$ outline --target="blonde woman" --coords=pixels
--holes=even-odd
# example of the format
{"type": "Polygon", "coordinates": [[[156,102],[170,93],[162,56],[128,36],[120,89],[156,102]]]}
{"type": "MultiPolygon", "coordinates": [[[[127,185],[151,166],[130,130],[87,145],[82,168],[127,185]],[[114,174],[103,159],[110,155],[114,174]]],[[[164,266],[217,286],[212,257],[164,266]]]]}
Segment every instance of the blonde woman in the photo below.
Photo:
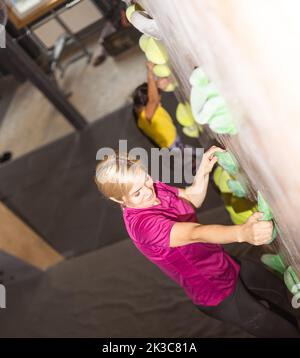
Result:
{"type": "Polygon", "coordinates": [[[105,197],[119,204],[122,208],[124,221],[129,235],[135,246],[167,275],[181,286],[192,301],[201,311],[214,318],[234,324],[257,337],[299,337],[296,320],[291,314],[285,288],[279,279],[259,265],[248,261],[242,261],[241,265],[224,251],[222,245],[232,243],[248,243],[254,245],[262,245],[271,241],[272,226],[270,222],[260,221],[262,213],[256,213],[243,225],[226,226],[218,225],[202,225],[198,223],[195,208],[199,208],[205,199],[210,174],[217,159],[214,153],[223,149],[212,147],[204,155],[192,185],[184,189],[173,187],[158,181],[154,182],[138,160],[132,159],[125,154],[117,154],[108,156],[99,162],[96,168],[95,180],[99,190],[105,197]]]}

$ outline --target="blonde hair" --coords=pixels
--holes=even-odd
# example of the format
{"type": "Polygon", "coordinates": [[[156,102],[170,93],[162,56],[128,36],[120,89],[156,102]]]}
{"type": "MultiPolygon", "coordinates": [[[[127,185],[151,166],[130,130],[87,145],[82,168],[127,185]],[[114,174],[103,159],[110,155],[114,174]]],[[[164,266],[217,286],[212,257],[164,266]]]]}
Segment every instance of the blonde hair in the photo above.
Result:
{"type": "Polygon", "coordinates": [[[123,153],[115,152],[115,154],[107,156],[97,164],[96,169],[96,173],[94,179],[99,191],[107,198],[113,198],[117,200],[121,201],[124,196],[128,195],[134,184],[136,180],[138,173],[142,171],[146,172],[139,159],[134,159],[129,157],[127,153],[123,153]]]}

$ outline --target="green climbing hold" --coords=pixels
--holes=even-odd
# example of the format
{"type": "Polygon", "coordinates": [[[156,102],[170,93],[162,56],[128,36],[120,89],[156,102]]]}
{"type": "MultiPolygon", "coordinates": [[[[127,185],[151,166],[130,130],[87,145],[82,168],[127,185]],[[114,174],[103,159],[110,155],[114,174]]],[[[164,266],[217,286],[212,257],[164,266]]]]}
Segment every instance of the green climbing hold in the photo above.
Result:
{"type": "Polygon", "coordinates": [[[218,159],[218,164],[231,175],[236,175],[238,171],[238,164],[236,160],[230,152],[226,151],[224,152],[217,152],[214,154],[218,159]]]}
{"type": "Polygon", "coordinates": [[[282,274],[284,274],[286,267],[280,255],[278,253],[277,255],[273,254],[265,254],[261,256],[261,260],[263,264],[264,264],[270,268],[282,274]]]}
{"type": "Polygon", "coordinates": [[[220,96],[219,92],[215,85],[213,83],[209,83],[204,89],[207,99],[208,100],[215,97],[220,96]]]}
{"type": "Polygon", "coordinates": [[[278,236],[278,232],[277,227],[273,219],[273,228],[272,237],[272,241],[271,241],[272,243],[274,239],[278,236]]]}
{"type": "Polygon", "coordinates": [[[245,189],[242,185],[238,180],[229,179],[227,182],[228,186],[233,194],[234,195],[240,198],[244,197],[248,194],[247,193],[245,189]]]}
{"type": "Polygon", "coordinates": [[[226,134],[233,135],[237,134],[237,128],[228,108],[226,102],[219,92],[215,85],[211,82],[201,68],[196,68],[193,72],[190,78],[190,83],[192,87],[191,92],[190,99],[193,115],[196,121],[200,124],[208,124],[211,130],[219,134],[226,134]]]}
{"type": "Polygon", "coordinates": [[[296,273],[292,267],[290,266],[285,270],[284,275],[284,281],[289,291],[293,294],[300,292],[300,281],[296,273]]]}
{"type": "Polygon", "coordinates": [[[205,124],[207,119],[203,117],[201,112],[205,103],[207,99],[207,96],[205,92],[202,88],[195,86],[191,88],[190,101],[193,115],[196,121],[200,124],[205,124]]]}
{"type": "Polygon", "coordinates": [[[270,221],[268,220],[273,220],[273,225],[272,240],[268,243],[272,243],[275,238],[277,237],[278,233],[278,231],[275,223],[273,219],[273,215],[270,207],[263,197],[261,193],[258,190],[258,211],[263,213],[263,216],[261,220],[270,221]]]}
{"type": "Polygon", "coordinates": [[[208,85],[209,81],[210,82],[204,71],[199,67],[195,69],[190,77],[189,81],[192,87],[197,86],[202,87],[208,85]]]}
{"type": "MultiPolygon", "coordinates": [[[[200,111],[200,106],[197,102],[197,121],[201,124],[208,123],[210,128],[215,132],[221,134],[229,134],[233,135],[237,133],[236,127],[232,117],[229,112],[227,105],[224,99],[220,95],[216,96],[213,96],[206,100],[206,101],[200,111]]],[[[207,92],[203,90],[201,96],[202,103],[204,98],[208,98],[207,92]]],[[[192,91],[193,96],[195,91],[192,91]]],[[[192,95],[191,100],[192,102],[192,95]]]]}
{"type": "Polygon", "coordinates": [[[260,192],[258,190],[258,210],[264,214],[262,220],[266,220],[267,221],[273,219],[273,215],[270,207],[265,200],[260,192]]]}
{"type": "Polygon", "coordinates": [[[222,111],[224,110],[216,112],[211,118],[210,118],[208,122],[210,129],[216,133],[221,134],[226,134],[233,135],[237,134],[237,129],[232,117],[229,112],[228,110],[222,111]]]}
{"type": "Polygon", "coordinates": [[[219,96],[211,98],[205,102],[203,108],[201,112],[201,116],[204,123],[208,123],[213,116],[218,113],[225,113],[226,109],[226,104],[224,100],[221,96],[219,96]]]}
{"type": "Polygon", "coordinates": [[[190,83],[192,86],[190,97],[190,101],[192,109],[193,115],[198,123],[203,124],[207,123],[209,118],[203,116],[201,112],[205,103],[210,99],[214,97],[220,97],[217,89],[214,84],[210,82],[208,78],[204,72],[201,68],[196,68],[192,74],[190,78],[190,83]]]}

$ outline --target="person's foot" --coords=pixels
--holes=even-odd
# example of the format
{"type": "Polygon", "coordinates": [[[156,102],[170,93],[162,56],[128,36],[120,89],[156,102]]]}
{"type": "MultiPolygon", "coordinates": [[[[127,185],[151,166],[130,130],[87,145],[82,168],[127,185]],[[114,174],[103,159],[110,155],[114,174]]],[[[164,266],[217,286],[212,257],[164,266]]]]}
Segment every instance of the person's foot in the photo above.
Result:
{"type": "Polygon", "coordinates": [[[0,156],[0,164],[8,161],[12,158],[12,153],[10,152],[5,152],[1,155],[0,156]]]}
{"type": "Polygon", "coordinates": [[[98,56],[94,59],[93,64],[94,67],[101,65],[106,59],[107,56],[104,54],[102,54],[98,56]]]}

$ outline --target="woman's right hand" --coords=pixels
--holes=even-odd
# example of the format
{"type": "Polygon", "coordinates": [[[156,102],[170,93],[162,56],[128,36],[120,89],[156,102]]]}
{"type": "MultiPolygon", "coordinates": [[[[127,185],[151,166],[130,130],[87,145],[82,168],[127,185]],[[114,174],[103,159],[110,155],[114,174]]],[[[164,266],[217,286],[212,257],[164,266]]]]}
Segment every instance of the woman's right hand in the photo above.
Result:
{"type": "Polygon", "coordinates": [[[246,242],[253,245],[257,246],[269,243],[272,239],[273,224],[272,221],[262,221],[263,213],[259,212],[255,212],[247,221],[247,222],[241,225],[239,235],[238,242],[246,242]]]}

